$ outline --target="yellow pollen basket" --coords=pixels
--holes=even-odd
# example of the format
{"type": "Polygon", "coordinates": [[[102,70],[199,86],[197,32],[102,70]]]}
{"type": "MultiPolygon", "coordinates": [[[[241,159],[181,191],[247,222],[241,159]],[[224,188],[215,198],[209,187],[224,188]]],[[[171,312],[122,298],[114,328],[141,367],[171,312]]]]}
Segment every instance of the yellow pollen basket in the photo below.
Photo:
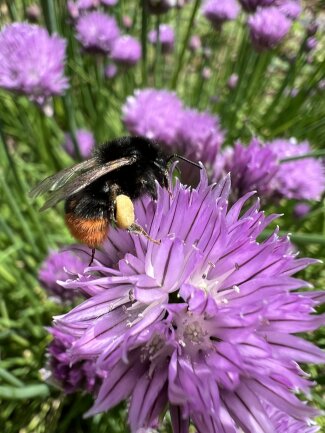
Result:
{"type": "Polygon", "coordinates": [[[116,197],[115,206],[115,213],[116,223],[117,227],[123,229],[127,229],[134,224],[135,219],[134,208],[133,204],[131,200],[128,196],[121,194],[116,197]]]}

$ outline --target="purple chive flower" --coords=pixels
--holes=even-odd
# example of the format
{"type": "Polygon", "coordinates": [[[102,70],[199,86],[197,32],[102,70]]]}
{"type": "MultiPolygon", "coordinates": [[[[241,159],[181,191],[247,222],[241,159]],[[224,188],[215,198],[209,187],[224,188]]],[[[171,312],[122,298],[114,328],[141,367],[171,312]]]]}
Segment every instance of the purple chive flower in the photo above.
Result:
{"type": "Polygon", "coordinates": [[[24,94],[28,96],[33,100],[41,104],[50,96],[63,94],[68,87],[68,81],[64,74],[65,51],[66,45],[65,40],[55,35],[50,36],[46,30],[38,26],[25,23],[14,23],[4,27],[0,34],[0,87],[9,90],[24,94]]]}
{"type": "Polygon", "coordinates": [[[123,107],[123,121],[128,131],[133,135],[140,135],[157,141],[170,147],[174,146],[176,142],[176,137],[182,121],[183,111],[182,103],[178,97],[173,93],[166,90],[158,90],[147,88],[149,89],[136,90],[134,96],[128,97],[126,102],[123,107]]]}
{"type": "Polygon", "coordinates": [[[257,12],[248,19],[248,23],[250,30],[250,34],[252,42],[256,49],[260,51],[270,49],[276,47],[283,39],[289,31],[291,26],[291,21],[282,13],[281,13],[277,7],[271,7],[258,10],[257,12]]]}
{"type": "Polygon", "coordinates": [[[122,66],[129,67],[134,65],[140,60],[141,56],[141,45],[138,40],[132,37],[133,36],[124,35],[115,40],[112,48],[111,55],[111,59],[117,63],[117,64],[122,66]]]}
{"type": "Polygon", "coordinates": [[[72,20],[76,20],[79,16],[79,9],[77,4],[72,0],[68,0],[67,4],[67,8],[70,18],[72,18],[72,20]]]}
{"type": "MultiPolygon", "coordinates": [[[[161,24],[159,27],[159,38],[161,49],[161,51],[165,54],[172,52],[174,48],[174,30],[170,26],[165,24],[161,24]]],[[[157,30],[153,30],[149,32],[148,37],[149,42],[155,45],[157,44],[158,39],[158,35],[157,30]]]]}
{"type": "Polygon", "coordinates": [[[80,276],[79,281],[67,282],[66,287],[82,290],[89,298],[65,315],[57,318],[55,327],[77,339],[70,350],[71,363],[92,360],[105,375],[94,405],[88,415],[107,410],[129,397],[129,421],[132,433],[155,426],[169,404],[174,432],[188,433],[190,419],[198,431],[206,433],[225,432],[275,432],[276,421],[265,404],[298,421],[304,422],[318,413],[295,396],[294,390],[308,393],[311,385],[297,363],[320,363],[325,361],[325,354],[318,347],[293,334],[315,330],[325,322],[325,315],[314,315],[314,308],[323,296],[318,292],[296,290],[311,286],[292,275],[316,261],[297,257],[288,238],[278,236],[277,231],[262,243],[255,241],[275,216],[266,217],[260,210],[258,201],[244,212],[243,207],[252,193],[247,194],[228,209],[230,186],[229,175],[217,185],[209,185],[203,168],[198,188],[191,189],[176,182],[171,194],[158,186],[158,201],[145,197],[135,203],[137,219],[153,238],[162,240],[160,245],[151,243],[143,237],[113,229],[105,246],[105,265],[96,259],[91,273],[80,276]]]}
{"type": "Polygon", "coordinates": [[[202,8],[203,15],[210,21],[215,28],[219,28],[225,21],[235,20],[238,15],[240,11],[240,8],[236,0],[206,0],[202,8]]]}
{"type": "Polygon", "coordinates": [[[267,147],[263,146],[259,140],[253,139],[250,144],[246,147],[240,143],[236,143],[234,148],[228,148],[221,157],[217,159],[214,167],[215,177],[218,178],[224,173],[230,172],[232,181],[232,188],[236,197],[240,197],[246,193],[256,190],[260,196],[268,196],[273,192],[270,187],[270,183],[278,169],[277,157],[272,150],[267,147]]]}
{"type": "Polygon", "coordinates": [[[77,38],[86,50],[90,51],[106,53],[110,53],[114,42],[119,36],[119,30],[115,19],[101,12],[94,11],[80,17],[76,26],[77,34],[77,38]]]}
{"type": "Polygon", "coordinates": [[[254,12],[260,7],[265,7],[270,6],[274,4],[276,0],[239,0],[239,1],[243,7],[247,12],[254,12]]]}
{"type": "MultiPolygon", "coordinates": [[[[84,129],[80,129],[76,131],[76,138],[80,153],[81,157],[84,159],[90,158],[92,154],[93,149],[95,145],[95,140],[93,134],[89,131],[84,129]]],[[[75,158],[77,157],[71,136],[70,134],[65,134],[65,138],[64,147],[66,151],[71,157],[75,158]]]]}
{"type": "Polygon", "coordinates": [[[108,6],[109,7],[113,6],[117,4],[118,0],[101,0],[101,2],[104,6],[108,6]]]}
{"type": "Polygon", "coordinates": [[[68,8],[71,16],[71,10],[73,13],[73,18],[77,18],[78,17],[80,12],[98,8],[101,4],[108,7],[116,5],[118,0],[77,0],[76,2],[72,0],[68,1],[68,8]]]}
{"type": "Polygon", "coordinates": [[[67,250],[63,250],[59,251],[52,251],[44,261],[38,273],[38,278],[41,284],[51,296],[53,295],[60,300],[65,301],[72,300],[81,294],[80,292],[73,290],[67,290],[58,284],[58,280],[63,280],[63,281],[81,274],[87,266],[89,262],[89,256],[81,251],[75,252],[67,250]]]}
{"type": "Polygon", "coordinates": [[[77,0],[76,4],[79,10],[84,10],[93,9],[97,8],[100,4],[100,0],[77,0]]]}
{"type": "Polygon", "coordinates": [[[234,73],[232,74],[231,74],[227,82],[227,84],[228,88],[232,90],[232,89],[236,88],[236,87],[238,83],[239,78],[238,74],[234,73]]]}
{"type": "Polygon", "coordinates": [[[208,80],[210,79],[212,75],[212,71],[211,68],[207,67],[204,67],[202,70],[201,75],[204,80],[208,80]]]}
{"type": "Polygon", "coordinates": [[[176,0],[147,0],[147,6],[150,13],[155,14],[162,14],[167,12],[173,7],[176,5],[176,0]]]}
{"type": "Polygon", "coordinates": [[[308,423],[294,418],[290,416],[286,413],[263,401],[263,405],[275,428],[275,433],[317,433],[321,428],[311,421],[308,423]]]}
{"type": "Polygon", "coordinates": [[[129,29],[131,29],[133,24],[133,21],[131,17],[127,15],[124,15],[122,18],[122,23],[124,28],[129,29]]]}
{"type": "Polygon", "coordinates": [[[177,140],[178,148],[181,149],[182,153],[191,159],[213,164],[216,157],[224,140],[224,132],[221,128],[218,117],[207,112],[202,112],[192,109],[186,109],[184,112],[182,122],[178,134],[177,140]]]}
{"type": "Polygon", "coordinates": [[[201,49],[202,45],[202,44],[200,36],[196,35],[192,35],[189,42],[189,47],[192,52],[195,52],[201,49]]]}
{"type": "Polygon", "coordinates": [[[33,3],[26,8],[26,15],[29,20],[33,22],[37,22],[40,19],[41,15],[41,11],[39,6],[35,3],[33,3]]]}
{"type": "Polygon", "coordinates": [[[114,78],[117,74],[118,73],[118,69],[116,65],[114,64],[109,64],[105,69],[105,77],[110,79],[114,78]]]}
{"type": "Polygon", "coordinates": [[[276,4],[281,12],[287,17],[290,19],[295,20],[299,17],[302,11],[302,9],[301,4],[299,0],[278,0],[278,2],[276,2],[276,4]]]}
{"type": "MultiPolygon", "coordinates": [[[[305,158],[281,163],[275,177],[270,185],[276,193],[289,199],[308,200],[319,200],[325,189],[325,171],[321,160],[314,158],[305,158]]],[[[278,160],[280,160],[313,152],[308,142],[297,143],[295,140],[277,139],[267,144],[269,149],[276,155],[278,160]]]]}
{"type": "Polygon", "coordinates": [[[317,47],[318,43],[317,39],[314,37],[309,37],[308,39],[307,37],[306,44],[306,50],[308,51],[312,51],[317,47]]]}
{"type": "Polygon", "coordinates": [[[302,218],[309,214],[311,207],[308,203],[297,203],[294,207],[293,212],[295,217],[300,218],[302,218]]]}
{"type": "Polygon", "coordinates": [[[69,353],[73,345],[76,340],[73,336],[66,334],[55,328],[49,328],[48,331],[52,334],[53,339],[48,348],[49,361],[47,366],[50,370],[50,377],[48,380],[52,382],[64,390],[67,395],[79,391],[90,393],[94,393],[98,390],[102,380],[101,374],[97,372],[96,366],[94,362],[89,360],[76,362],[78,363],[71,364],[69,353]]]}

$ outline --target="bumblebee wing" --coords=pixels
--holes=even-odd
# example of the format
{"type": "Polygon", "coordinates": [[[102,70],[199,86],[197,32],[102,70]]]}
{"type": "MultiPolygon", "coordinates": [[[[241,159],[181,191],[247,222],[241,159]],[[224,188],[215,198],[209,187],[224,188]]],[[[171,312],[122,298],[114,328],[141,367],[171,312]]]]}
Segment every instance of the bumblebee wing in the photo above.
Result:
{"type": "Polygon", "coordinates": [[[53,192],[50,197],[42,207],[39,211],[43,211],[49,208],[55,206],[59,202],[79,192],[99,178],[115,170],[124,166],[133,164],[137,159],[134,157],[127,157],[112,161],[105,164],[92,168],[86,172],[74,178],[70,181],[66,182],[61,188],[53,192]]]}
{"type": "Polygon", "coordinates": [[[48,177],[35,186],[29,193],[29,196],[33,198],[50,191],[55,191],[62,187],[72,177],[76,175],[81,171],[85,171],[90,169],[94,167],[98,162],[96,158],[92,158],[68,168],[64,169],[57,173],[53,175],[48,177]]]}

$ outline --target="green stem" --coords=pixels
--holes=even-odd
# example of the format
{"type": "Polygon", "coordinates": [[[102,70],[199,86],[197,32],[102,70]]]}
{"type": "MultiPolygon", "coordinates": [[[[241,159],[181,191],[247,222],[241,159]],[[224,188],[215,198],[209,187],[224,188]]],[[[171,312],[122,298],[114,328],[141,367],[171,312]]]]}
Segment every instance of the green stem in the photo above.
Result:
{"type": "Polygon", "coordinates": [[[82,160],[79,147],[77,142],[76,135],[76,127],[75,116],[71,99],[69,92],[67,94],[63,96],[63,103],[67,120],[69,131],[71,135],[72,140],[74,149],[74,152],[78,161],[82,160]]]}
{"type": "Polygon", "coordinates": [[[0,141],[4,150],[4,152],[9,163],[10,168],[12,171],[19,187],[20,191],[24,196],[26,192],[22,184],[20,176],[18,175],[18,171],[11,154],[7,146],[6,140],[3,131],[1,121],[0,122],[0,141]]]}
{"type": "Polygon", "coordinates": [[[23,400],[33,398],[41,397],[45,397],[49,395],[49,389],[47,385],[43,384],[36,384],[34,385],[25,386],[21,388],[8,386],[0,386],[0,398],[5,399],[23,400]]]}
{"type": "Polygon", "coordinates": [[[12,374],[6,370],[2,368],[0,368],[0,379],[1,379],[12,385],[16,387],[22,387],[24,386],[23,382],[22,382],[18,379],[12,374]]]}
{"type": "Polygon", "coordinates": [[[40,125],[40,129],[42,136],[43,141],[45,144],[47,151],[48,156],[50,157],[51,163],[51,164],[56,171],[62,170],[62,166],[57,156],[53,147],[53,143],[48,134],[49,129],[46,124],[48,119],[46,119],[45,115],[39,110],[40,125]]]}
{"type": "Polygon", "coordinates": [[[147,84],[147,44],[148,22],[147,0],[141,0],[142,14],[141,36],[142,52],[142,85],[144,88],[147,84]]]}
{"type": "Polygon", "coordinates": [[[304,39],[300,47],[295,60],[291,63],[287,72],[283,79],[281,84],[276,94],[263,117],[263,121],[268,120],[277,106],[285,90],[291,82],[293,84],[296,74],[297,65],[300,59],[303,52],[306,41],[306,39],[304,39]]]}
{"type": "Polygon", "coordinates": [[[177,65],[174,72],[171,82],[171,89],[175,89],[177,84],[179,75],[183,66],[183,62],[185,54],[186,51],[188,47],[188,43],[193,29],[193,26],[196,14],[200,5],[200,0],[195,0],[193,7],[191,16],[183,42],[180,54],[179,53],[177,65]]]}
{"type": "Polygon", "coordinates": [[[13,197],[11,190],[7,184],[4,177],[2,173],[0,175],[0,182],[8,203],[20,224],[22,230],[26,238],[27,242],[29,242],[32,246],[37,255],[39,255],[40,251],[37,245],[36,245],[30,229],[18,205],[13,197]]]}
{"type": "Polygon", "coordinates": [[[26,204],[27,211],[36,228],[37,233],[38,231],[40,243],[45,253],[48,248],[46,239],[44,233],[41,229],[38,216],[34,209],[30,204],[28,200],[27,195],[28,188],[25,179],[23,181],[21,175],[18,171],[15,163],[8,149],[5,141],[5,137],[3,135],[2,129],[0,124],[0,140],[2,143],[4,149],[11,169],[14,175],[16,184],[17,184],[20,190],[21,196],[21,201],[26,204]]]}
{"type": "Polygon", "coordinates": [[[278,162],[283,163],[308,158],[315,158],[325,156],[325,150],[323,149],[324,150],[319,150],[312,152],[294,156],[282,159],[278,162]]]}
{"type": "Polygon", "coordinates": [[[156,33],[157,41],[155,49],[155,58],[154,71],[154,75],[155,87],[159,88],[160,84],[160,59],[161,55],[160,26],[160,15],[158,14],[156,18],[156,33]]]}
{"type": "Polygon", "coordinates": [[[15,2],[11,0],[6,0],[6,3],[10,17],[12,21],[17,21],[17,12],[15,4],[15,2]]]}
{"type": "MultiPolygon", "coordinates": [[[[290,236],[290,240],[294,243],[305,245],[316,244],[321,245],[325,245],[325,236],[322,234],[317,234],[295,233],[291,233],[290,236]]],[[[273,230],[264,230],[259,237],[263,240],[268,238],[269,237],[273,234],[273,230]]],[[[277,234],[280,236],[286,236],[289,234],[285,231],[281,231],[277,234]]]]}
{"type": "Polygon", "coordinates": [[[52,0],[41,0],[41,5],[43,12],[47,29],[48,29],[49,33],[52,33],[57,32],[57,27],[55,9],[54,3],[56,3],[52,0]]]}

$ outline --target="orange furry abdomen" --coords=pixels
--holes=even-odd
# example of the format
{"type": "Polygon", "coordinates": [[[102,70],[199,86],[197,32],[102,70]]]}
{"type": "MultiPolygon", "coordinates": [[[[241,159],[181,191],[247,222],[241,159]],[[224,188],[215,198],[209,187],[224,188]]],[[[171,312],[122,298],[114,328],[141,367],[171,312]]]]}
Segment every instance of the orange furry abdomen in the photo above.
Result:
{"type": "Polygon", "coordinates": [[[102,244],[106,237],[108,232],[109,224],[108,220],[103,218],[89,219],[85,219],[78,217],[71,213],[67,213],[65,216],[65,221],[68,228],[73,237],[92,248],[94,248],[102,244]]]}

